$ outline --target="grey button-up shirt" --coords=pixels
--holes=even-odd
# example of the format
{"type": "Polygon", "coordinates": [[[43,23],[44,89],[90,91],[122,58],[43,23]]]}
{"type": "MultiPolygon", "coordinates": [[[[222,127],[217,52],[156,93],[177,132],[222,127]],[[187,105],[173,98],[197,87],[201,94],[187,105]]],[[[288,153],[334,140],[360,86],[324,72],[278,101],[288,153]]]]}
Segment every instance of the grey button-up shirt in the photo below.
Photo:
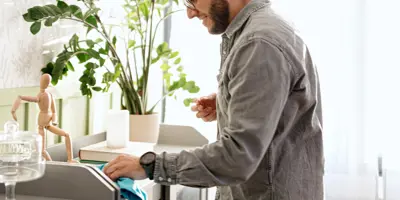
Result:
{"type": "Polygon", "coordinates": [[[218,141],[192,151],[183,151],[177,154],[164,153],[157,156],[154,174],[155,181],[162,184],[178,184],[195,187],[209,187],[218,186],[217,199],[224,200],[323,200],[323,170],[324,166],[322,134],[322,118],[318,74],[307,47],[291,26],[274,13],[268,0],[253,0],[235,17],[224,34],[221,46],[221,66],[218,78],[217,113],[218,141]]]}

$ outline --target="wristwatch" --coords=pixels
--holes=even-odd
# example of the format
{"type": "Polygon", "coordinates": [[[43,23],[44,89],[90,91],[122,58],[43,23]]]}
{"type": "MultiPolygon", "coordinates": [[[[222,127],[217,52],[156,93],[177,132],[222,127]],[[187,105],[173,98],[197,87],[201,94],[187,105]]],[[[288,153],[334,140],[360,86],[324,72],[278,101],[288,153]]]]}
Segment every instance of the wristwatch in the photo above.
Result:
{"type": "Polygon", "coordinates": [[[153,175],[155,166],[156,154],[153,152],[147,152],[141,156],[139,161],[141,166],[142,166],[146,173],[147,177],[151,180],[153,180],[153,175]]]}

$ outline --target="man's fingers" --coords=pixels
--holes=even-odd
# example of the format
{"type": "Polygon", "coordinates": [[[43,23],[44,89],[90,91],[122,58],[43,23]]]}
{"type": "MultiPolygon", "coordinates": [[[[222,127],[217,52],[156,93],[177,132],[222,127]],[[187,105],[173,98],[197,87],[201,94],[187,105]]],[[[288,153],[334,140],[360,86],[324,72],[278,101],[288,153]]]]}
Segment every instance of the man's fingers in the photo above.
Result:
{"type": "Polygon", "coordinates": [[[197,118],[203,118],[210,114],[209,112],[199,112],[196,114],[197,118]]]}
{"type": "Polygon", "coordinates": [[[210,99],[214,99],[216,97],[216,93],[211,93],[213,94],[208,95],[209,100],[210,99]]]}
{"type": "Polygon", "coordinates": [[[122,158],[123,160],[124,155],[121,155],[119,156],[108,163],[107,163],[103,169],[104,172],[108,174],[117,169],[116,167],[121,164],[122,158]]]}
{"type": "Polygon", "coordinates": [[[203,119],[205,122],[209,122],[215,120],[216,116],[216,112],[214,112],[203,118],[203,119]]]}
{"type": "Polygon", "coordinates": [[[124,172],[124,169],[118,169],[120,170],[113,171],[109,176],[109,178],[113,180],[114,181],[122,176],[123,176],[124,172]]]}

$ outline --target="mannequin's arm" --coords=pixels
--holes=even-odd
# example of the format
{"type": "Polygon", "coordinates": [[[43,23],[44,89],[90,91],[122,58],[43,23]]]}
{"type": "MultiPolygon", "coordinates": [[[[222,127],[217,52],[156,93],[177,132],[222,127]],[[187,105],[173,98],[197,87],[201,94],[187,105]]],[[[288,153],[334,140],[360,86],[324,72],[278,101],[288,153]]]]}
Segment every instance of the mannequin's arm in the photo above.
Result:
{"type": "Polygon", "coordinates": [[[19,107],[21,103],[21,101],[33,102],[37,103],[38,102],[38,98],[37,97],[27,96],[18,96],[13,105],[11,112],[13,116],[14,120],[18,121],[17,120],[17,118],[15,112],[16,114],[16,111],[19,107]]]}
{"type": "Polygon", "coordinates": [[[57,114],[56,109],[55,100],[52,94],[50,94],[51,96],[51,109],[53,114],[52,115],[52,121],[53,125],[57,125],[58,123],[57,114]]]}

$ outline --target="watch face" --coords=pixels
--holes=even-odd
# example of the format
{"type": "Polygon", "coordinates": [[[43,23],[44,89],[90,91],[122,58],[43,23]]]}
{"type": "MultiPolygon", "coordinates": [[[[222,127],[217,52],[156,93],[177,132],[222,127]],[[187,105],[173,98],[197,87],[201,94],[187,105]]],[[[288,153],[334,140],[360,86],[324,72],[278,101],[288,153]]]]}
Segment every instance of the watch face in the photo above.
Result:
{"type": "Polygon", "coordinates": [[[141,164],[147,165],[152,163],[154,162],[156,158],[156,154],[152,152],[147,152],[149,153],[146,153],[142,156],[140,160],[141,164]]]}

